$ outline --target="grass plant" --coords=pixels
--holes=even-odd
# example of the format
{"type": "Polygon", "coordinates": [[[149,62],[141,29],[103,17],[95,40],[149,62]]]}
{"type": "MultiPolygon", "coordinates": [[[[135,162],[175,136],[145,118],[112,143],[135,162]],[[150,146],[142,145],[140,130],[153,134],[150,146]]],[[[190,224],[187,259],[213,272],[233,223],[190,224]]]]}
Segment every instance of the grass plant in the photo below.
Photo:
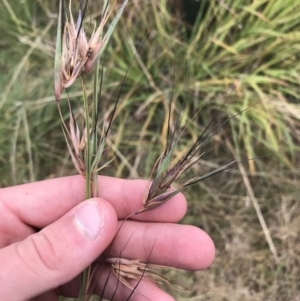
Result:
{"type": "MultiPolygon", "coordinates": [[[[105,159],[116,157],[105,172],[111,175],[131,178],[140,177],[148,178],[156,160],[166,147],[169,101],[173,92],[173,114],[181,113],[180,127],[185,126],[188,119],[199,111],[182,136],[180,147],[173,152],[176,159],[190,149],[211,119],[216,125],[233,116],[210,141],[210,152],[191,168],[189,176],[193,177],[235,160],[244,162],[235,167],[186,191],[190,209],[183,222],[194,224],[205,229],[216,243],[217,253],[216,261],[208,271],[192,274],[167,271],[167,277],[183,284],[196,292],[187,297],[177,296],[178,300],[295,300],[300,296],[299,277],[299,251],[300,208],[298,198],[299,168],[299,118],[300,30],[299,6],[296,1],[222,1],[202,1],[194,24],[185,24],[172,1],[137,1],[131,0],[108,46],[103,85],[103,101],[107,102],[122,82],[130,62],[143,38],[148,33],[128,73],[122,96],[107,141],[105,159]],[[244,159],[262,157],[248,162],[244,159]]],[[[0,133],[0,158],[2,175],[0,187],[73,173],[73,169],[64,140],[53,95],[52,83],[57,4],[44,1],[12,1],[0,0],[0,10],[6,12],[0,20],[3,34],[0,52],[2,93],[0,101],[1,118],[0,133]]],[[[102,5],[90,0],[91,8],[86,12],[91,20],[101,15],[102,5]]],[[[74,100],[82,98],[82,86],[76,81],[69,91],[69,97],[74,100]]],[[[69,111],[65,94],[61,94],[61,109],[63,118],[68,119],[69,111]]],[[[83,110],[75,104],[72,108],[75,116],[82,116],[83,110]]],[[[93,86],[87,79],[86,86],[87,98],[92,94],[93,86]]],[[[113,112],[114,104],[107,103],[107,113],[113,112]]]]}

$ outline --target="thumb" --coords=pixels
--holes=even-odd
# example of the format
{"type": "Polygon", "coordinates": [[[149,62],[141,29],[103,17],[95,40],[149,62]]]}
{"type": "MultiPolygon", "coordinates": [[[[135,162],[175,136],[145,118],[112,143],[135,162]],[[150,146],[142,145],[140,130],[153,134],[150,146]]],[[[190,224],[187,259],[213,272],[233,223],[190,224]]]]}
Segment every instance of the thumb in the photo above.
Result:
{"type": "Polygon", "coordinates": [[[113,208],[106,200],[96,198],[86,201],[78,205],[58,220],[45,228],[39,232],[29,236],[25,240],[8,246],[0,250],[0,264],[1,268],[0,279],[0,294],[3,300],[25,300],[68,282],[75,277],[97,258],[107,247],[113,239],[117,230],[117,217],[113,208]]]}

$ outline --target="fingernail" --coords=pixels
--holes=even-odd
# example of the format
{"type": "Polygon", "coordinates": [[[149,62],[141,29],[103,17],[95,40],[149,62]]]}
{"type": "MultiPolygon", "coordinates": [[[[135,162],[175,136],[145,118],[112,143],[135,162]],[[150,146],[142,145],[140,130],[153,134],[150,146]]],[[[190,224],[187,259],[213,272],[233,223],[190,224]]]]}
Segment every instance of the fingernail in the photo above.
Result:
{"type": "Polygon", "coordinates": [[[101,234],[103,230],[104,226],[104,224],[103,220],[104,220],[101,210],[100,212],[99,204],[92,202],[87,202],[81,206],[75,214],[75,220],[79,230],[86,238],[92,241],[97,239],[101,234]]]}

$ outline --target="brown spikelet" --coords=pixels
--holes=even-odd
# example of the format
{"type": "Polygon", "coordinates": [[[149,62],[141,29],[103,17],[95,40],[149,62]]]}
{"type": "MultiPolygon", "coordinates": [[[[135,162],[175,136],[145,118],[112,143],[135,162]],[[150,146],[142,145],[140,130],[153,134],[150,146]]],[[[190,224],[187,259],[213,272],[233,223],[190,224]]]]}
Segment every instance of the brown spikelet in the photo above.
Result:
{"type": "Polygon", "coordinates": [[[128,288],[133,289],[132,285],[129,284],[128,279],[139,280],[142,278],[146,280],[150,280],[151,279],[157,283],[160,284],[164,283],[172,286],[175,290],[183,292],[190,291],[190,290],[178,283],[172,282],[165,277],[164,277],[156,272],[155,273],[155,269],[160,269],[164,268],[171,269],[173,268],[167,266],[148,263],[145,263],[138,259],[132,260],[121,258],[110,258],[105,261],[111,264],[114,273],[121,283],[128,287],[128,288]],[[174,287],[175,284],[178,287],[174,287]],[[181,289],[177,288],[181,286],[181,289]]]}
{"type": "Polygon", "coordinates": [[[62,51],[62,65],[61,63],[62,71],[62,90],[71,86],[77,77],[83,73],[88,73],[94,66],[99,56],[100,51],[105,41],[105,37],[101,40],[101,36],[109,15],[106,9],[103,17],[97,29],[93,33],[89,41],[87,37],[83,26],[80,26],[83,21],[80,16],[75,25],[75,23],[70,9],[70,20],[66,20],[63,36],[62,51]]]}
{"type": "MultiPolygon", "coordinates": [[[[199,135],[194,143],[191,147],[179,160],[175,161],[175,151],[178,147],[181,138],[185,130],[184,128],[175,139],[175,136],[179,128],[180,110],[173,133],[170,133],[170,129],[168,129],[166,148],[154,166],[151,176],[151,182],[144,198],[143,204],[143,208],[136,212],[135,215],[152,209],[161,205],[177,194],[182,191],[187,187],[197,183],[233,167],[239,163],[236,159],[205,174],[194,177],[178,185],[177,188],[172,187],[173,183],[184,173],[199,161],[206,152],[205,147],[212,137],[219,131],[221,127],[231,119],[235,117],[235,115],[229,118],[221,124],[217,124],[211,131],[210,129],[211,121],[199,135]]],[[[170,114],[169,116],[169,124],[170,122],[170,114]]]]}
{"type": "Polygon", "coordinates": [[[103,34],[104,28],[113,9],[108,10],[109,6],[107,5],[104,10],[100,23],[94,30],[89,40],[84,29],[83,22],[84,14],[80,11],[76,24],[74,20],[71,9],[72,0],[69,3],[69,17],[63,13],[63,7],[62,0],[60,0],[59,20],[58,27],[55,57],[54,80],[54,89],[56,101],[59,101],[63,90],[71,86],[78,76],[90,72],[94,67],[102,54],[119,19],[128,1],[129,0],[124,0],[117,13],[104,36],[103,34]],[[62,23],[65,18],[65,24],[62,23]]]}
{"type": "Polygon", "coordinates": [[[68,149],[74,165],[78,173],[85,178],[86,174],[86,170],[84,158],[84,151],[86,143],[86,128],[83,132],[82,137],[80,131],[80,130],[77,124],[69,99],[68,98],[70,120],[69,125],[69,129],[63,119],[59,104],[58,105],[58,110],[61,118],[63,131],[68,149]]]}

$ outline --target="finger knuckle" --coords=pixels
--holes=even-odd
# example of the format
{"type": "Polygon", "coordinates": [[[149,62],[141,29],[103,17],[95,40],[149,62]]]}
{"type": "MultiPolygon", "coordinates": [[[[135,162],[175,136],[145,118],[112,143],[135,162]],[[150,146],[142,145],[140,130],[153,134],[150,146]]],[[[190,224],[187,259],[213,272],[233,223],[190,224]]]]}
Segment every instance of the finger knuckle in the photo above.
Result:
{"type": "Polygon", "coordinates": [[[48,233],[40,232],[36,234],[28,237],[30,244],[29,251],[31,252],[30,256],[39,268],[45,271],[46,270],[50,272],[57,271],[61,269],[62,265],[63,257],[58,250],[55,240],[48,233]]]}

